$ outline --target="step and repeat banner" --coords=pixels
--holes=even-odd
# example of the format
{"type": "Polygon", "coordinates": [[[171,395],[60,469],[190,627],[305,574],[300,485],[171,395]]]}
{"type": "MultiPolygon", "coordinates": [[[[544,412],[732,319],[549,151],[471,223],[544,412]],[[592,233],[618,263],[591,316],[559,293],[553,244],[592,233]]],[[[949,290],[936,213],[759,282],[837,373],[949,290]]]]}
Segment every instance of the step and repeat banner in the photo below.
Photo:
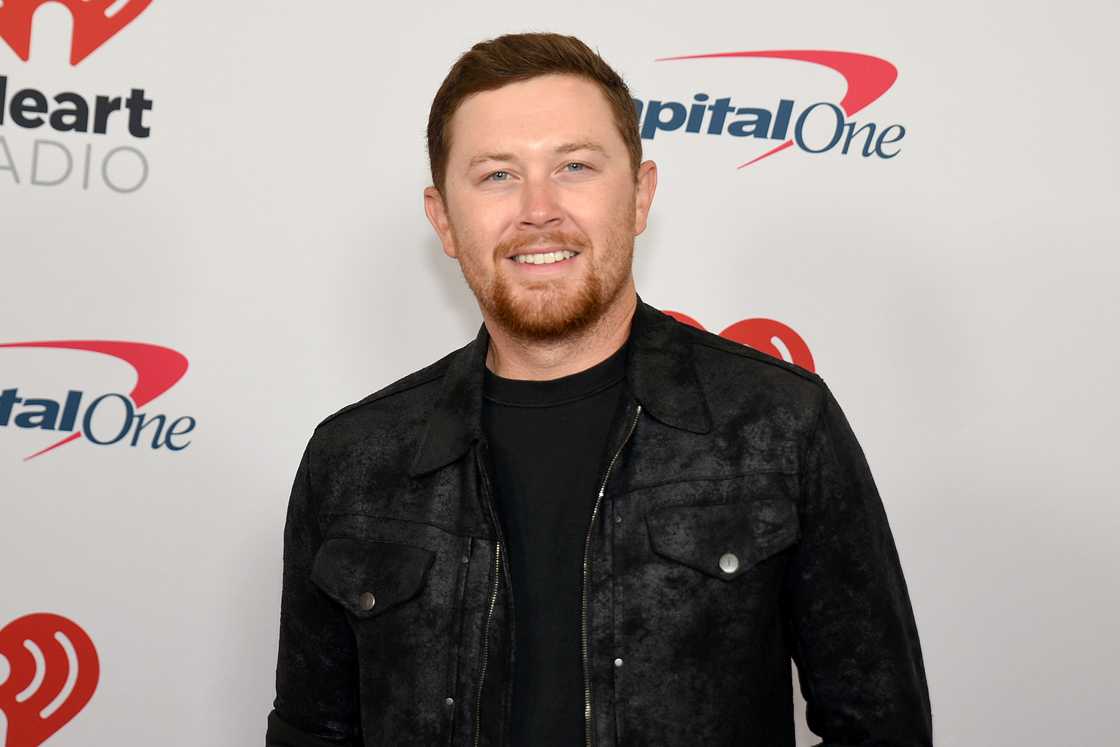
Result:
{"type": "MultiPolygon", "coordinates": [[[[888,2],[687,6],[624,2],[527,8],[524,3],[384,4],[183,3],[170,0],[1,0],[0,22],[0,744],[8,747],[116,745],[260,745],[275,674],[283,523],[291,481],[306,440],[320,418],[471,340],[480,320],[474,299],[423,217],[421,191],[429,182],[424,133],[430,101],[452,61],[476,41],[515,31],[546,30],[578,35],[624,75],[636,101],[645,153],[661,173],[648,230],[637,239],[635,273],[642,298],[697,325],[821,373],[843,405],[871,463],[899,549],[925,653],[937,743],[944,746],[1109,744],[1119,647],[1117,456],[1119,130],[1117,8],[1109,2],[947,2],[920,9],[888,2]]],[[[800,745],[814,744],[796,692],[800,745]]]]}

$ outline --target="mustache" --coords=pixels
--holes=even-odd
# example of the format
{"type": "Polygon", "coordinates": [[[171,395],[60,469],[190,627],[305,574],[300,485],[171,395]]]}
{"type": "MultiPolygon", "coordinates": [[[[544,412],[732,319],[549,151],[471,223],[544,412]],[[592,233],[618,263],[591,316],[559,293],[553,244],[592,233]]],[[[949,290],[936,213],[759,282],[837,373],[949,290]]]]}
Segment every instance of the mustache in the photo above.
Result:
{"type": "Polygon", "coordinates": [[[514,237],[498,244],[495,248],[495,253],[502,258],[509,257],[517,254],[521,250],[532,247],[550,246],[578,251],[582,251],[590,247],[590,242],[580,234],[562,231],[550,231],[537,234],[514,237]]]}

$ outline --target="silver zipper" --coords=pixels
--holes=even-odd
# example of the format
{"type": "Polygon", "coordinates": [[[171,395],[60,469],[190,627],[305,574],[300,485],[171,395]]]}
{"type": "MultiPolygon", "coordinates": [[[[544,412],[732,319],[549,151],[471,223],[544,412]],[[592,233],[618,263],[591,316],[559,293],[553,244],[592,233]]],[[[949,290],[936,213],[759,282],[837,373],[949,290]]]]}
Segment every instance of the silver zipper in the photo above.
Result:
{"type": "Polygon", "coordinates": [[[479,744],[480,734],[480,722],[481,702],[488,655],[488,633],[495,606],[498,588],[501,553],[501,541],[495,543],[494,574],[494,581],[490,599],[489,608],[483,634],[483,647],[478,689],[476,700],[475,726],[474,743],[475,747],[479,744]]]}
{"type": "Polygon", "coordinates": [[[611,471],[615,463],[636,427],[641,411],[641,405],[638,403],[634,418],[625,437],[609,463],[599,489],[585,541],[583,564],[583,578],[581,590],[581,624],[582,658],[585,686],[585,747],[592,747],[593,741],[590,667],[588,662],[587,601],[587,591],[589,564],[589,549],[592,531],[611,471]]]}
{"type": "MultiPolygon", "coordinates": [[[[479,744],[481,732],[481,704],[488,657],[489,629],[493,617],[501,574],[501,550],[504,539],[499,521],[492,501],[493,491],[481,452],[487,449],[484,441],[476,454],[476,464],[481,476],[488,510],[497,538],[495,543],[494,580],[486,621],[483,632],[483,646],[476,700],[474,735],[473,743],[475,747],[479,744]]],[[[511,632],[514,624],[511,620],[511,632]]]]}

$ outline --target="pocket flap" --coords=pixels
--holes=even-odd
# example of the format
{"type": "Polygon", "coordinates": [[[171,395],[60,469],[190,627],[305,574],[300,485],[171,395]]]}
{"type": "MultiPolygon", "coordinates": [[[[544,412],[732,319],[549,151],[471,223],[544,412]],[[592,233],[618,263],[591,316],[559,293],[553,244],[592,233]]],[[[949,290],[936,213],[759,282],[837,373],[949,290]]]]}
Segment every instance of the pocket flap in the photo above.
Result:
{"type": "Polygon", "coordinates": [[[359,618],[368,618],[382,613],[414,597],[422,587],[428,570],[434,559],[434,552],[412,545],[375,541],[365,541],[349,538],[329,538],[323,542],[314,560],[311,579],[330,596],[359,618]]]}
{"type": "Polygon", "coordinates": [[[736,578],[761,561],[793,544],[799,536],[799,525],[795,504],[789,499],[760,499],[755,501],[699,505],[667,506],[652,510],[647,518],[653,550],[657,553],[712,576],[727,580],[736,578]]]}

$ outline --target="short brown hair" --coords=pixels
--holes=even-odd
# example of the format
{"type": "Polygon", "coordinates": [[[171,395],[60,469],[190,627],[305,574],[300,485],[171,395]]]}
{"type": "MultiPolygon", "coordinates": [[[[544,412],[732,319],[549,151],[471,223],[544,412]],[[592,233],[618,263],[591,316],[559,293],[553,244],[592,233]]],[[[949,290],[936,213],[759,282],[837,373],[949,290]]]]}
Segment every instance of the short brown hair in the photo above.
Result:
{"type": "Polygon", "coordinates": [[[427,126],[427,142],[433,183],[443,195],[450,144],[450,120],[462,101],[472,94],[497,89],[508,84],[547,74],[574,74],[589,80],[600,87],[613,113],[616,125],[628,149],[635,181],[642,156],[642,148],[635,106],[628,87],[620,75],[580,39],[559,34],[538,32],[505,35],[478,43],[456,61],[442,83],[432,103],[427,126]]]}

